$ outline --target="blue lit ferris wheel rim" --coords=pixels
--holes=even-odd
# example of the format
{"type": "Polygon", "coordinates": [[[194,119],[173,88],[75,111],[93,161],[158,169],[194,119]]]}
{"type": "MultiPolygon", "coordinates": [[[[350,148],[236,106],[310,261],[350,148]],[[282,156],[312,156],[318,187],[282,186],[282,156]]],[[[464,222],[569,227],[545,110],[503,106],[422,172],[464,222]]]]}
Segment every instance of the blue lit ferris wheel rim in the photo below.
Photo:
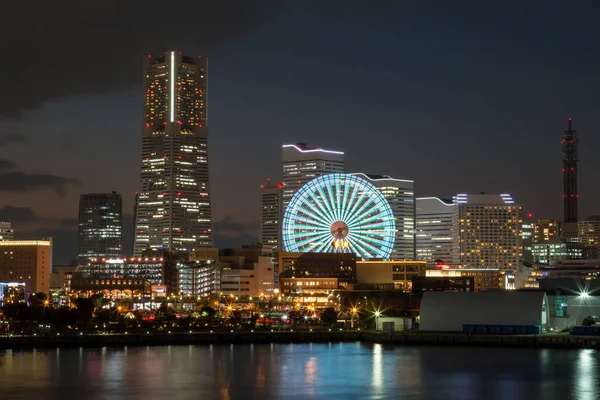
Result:
{"type": "Polygon", "coordinates": [[[327,174],[309,181],[296,192],[285,210],[282,227],[283,244],[286,251],[297,252],[336,252],[334,245],[339,239],[349,251],[353,252],[363,259],[381,258],[389,259],[394,244],[396,232],[395,221],[390,205],[381,192],[368,181],[355,175],[343,174],[327,174]],[[332,228],[340,233],[332,233],[332,228]]]}

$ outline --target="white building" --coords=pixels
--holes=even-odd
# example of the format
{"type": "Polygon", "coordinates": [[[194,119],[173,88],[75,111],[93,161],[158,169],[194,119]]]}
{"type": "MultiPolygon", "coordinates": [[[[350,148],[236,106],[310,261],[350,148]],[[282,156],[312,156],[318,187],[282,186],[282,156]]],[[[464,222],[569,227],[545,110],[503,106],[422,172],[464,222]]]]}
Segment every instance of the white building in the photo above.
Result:
{"type": "Polygon", "coordinates": [[[435,197],[425,197],[421,198],[416,198],[416,252],[417,259],[426,261],[428,266],[433,266],[437,260],[442,260],[445,264],[454,265],[458,264],[457,252],[454,249],[456,243],[453,239],[453,216],[456,206],[452,200],[448,199],[442,199],[435,197]]]}
{"type": "Polygon", "coordinates": [[[300,187],[307,182],[321,175],[332,173],[344,173],[344,153],[341,151],[328,150],[308,146],[304,143],[298,143],[296,144],[287,144],[282,146],[282,178],[283,184],[282,201],[283,205],[282,210],[282,214],[293,196],[300,187]]]}
{"type": "Polygon", "coordinates": [[[351,175],[357,175],[367,180],[380,190],[389,203],[394,216],[396,229],[396,235],[395,242],[390,259],[395,260],[415,260],[416,256],[415,243],[415,210],[414,181],[410,180],[393,178],[386,175],[378,175],[359,173],[354,173],[351,175]]]}
{"type": "Polygon", "coordinates": [[[282,184],[273,185],[272,183],[267,185],[261,185],[260,189],[261,201],[260,241],[263,246],[267,246],[273,251],[278,251],[279,247],[281,232],[282,198],[282,184]]]}
{"type": "Polygon", "coordinates": [[[14,228],[13,230],[10,222],[0,222],[0,241],[10,241],[14,240],[14,228]]]}
{"type": "Polygon", "coordinates": [[[275,287],[274,280],[274,265],[272,257],[268,256],[259,256],[257,262],[254,262],[252,268],[241,268],[223,267],[221,271],[221,281],[220,290],[225,295],[243,296],[258,297],[265,296],[269,297],[273,296],[275,287]]]}
{"type": "Polygon", "coordinates": [[[461,265],[474,268],[499,268],[503,270],[516,270],[520,268],[523,254],[522,233],[522,207],[516,204],[509,194],[492,195],[484,194],[471,195],[465,194],[459,194],[454,197],[455,206],[453,217],[453,237],[457,244],[455,248],[455,257],[461,265]]]}

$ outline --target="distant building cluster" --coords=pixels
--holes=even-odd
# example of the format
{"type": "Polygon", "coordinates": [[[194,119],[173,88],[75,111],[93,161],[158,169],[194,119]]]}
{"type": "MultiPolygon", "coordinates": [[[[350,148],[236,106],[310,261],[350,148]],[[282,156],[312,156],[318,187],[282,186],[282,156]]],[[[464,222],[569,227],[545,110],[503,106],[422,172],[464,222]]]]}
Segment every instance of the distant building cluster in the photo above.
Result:
{"type": "MultiPolygon", "coordinates": [[[[490,292],[521,289],[554,290],[566,280],[599,281],[600,216],[578,219],[578,136],[570,121],[562,136],[563,220],[536,218],[508,193],[438,193],[417,198],[415,181],[394,174],[347,171],[344,151],[311,146],[305,143],[282,145],[280,179],[267,180],[260,188],[260,242],[235,249],[217,249],[213,245],[211,184],[209,178],[209,131],[207,123],[207,59],[170,51],[160,55],[147,55],[143,65],[143,102],[139,189],[135,196],[132,254],[125,254],[122,195],[116,192],[81,194],[79,203],[78,246],[74,265],[52,265],[52,239],[17,240],[11,222],[0,222],[0,303],[24,302],[34,293],[52,294],[56,299],[99,296],[110,300],[127,299],[141,309],[166,302],[174,307],[187,307],[199,300],[225,296],[231,299],[278,301],[285,299],[311,311],[344,303],[343,296],[358,303],[369,296],[382,295],[387,301],[401,294],[421,294],[431,292],[490,292]]],[[[553,304],[557,311],[571,300],[531,297],[541,305],[553,304]]],[[[432,296],[461,305],[467,297],[432,296]]],[[[402,309],[413,312],[416,305],[402,297],[402,309]]],[[[455,323],[450,320],[430,323],[435,329],[455,323]]],[[[427,303],[428,313],[440,312],[438,306],[427,303]]]]}

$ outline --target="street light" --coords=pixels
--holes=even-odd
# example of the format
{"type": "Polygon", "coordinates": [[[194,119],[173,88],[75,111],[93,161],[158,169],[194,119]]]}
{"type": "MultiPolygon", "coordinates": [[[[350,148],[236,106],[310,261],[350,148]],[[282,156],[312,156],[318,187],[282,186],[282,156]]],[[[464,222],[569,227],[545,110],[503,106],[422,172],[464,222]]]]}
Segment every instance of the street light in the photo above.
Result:
{"type": "Polygon", "coordinates": [[[382,314],[378,311],[375,311],[375,315],[374,313],[376,320],[376,330],[378,330],[378,321],[381,315],[382,314]]]}

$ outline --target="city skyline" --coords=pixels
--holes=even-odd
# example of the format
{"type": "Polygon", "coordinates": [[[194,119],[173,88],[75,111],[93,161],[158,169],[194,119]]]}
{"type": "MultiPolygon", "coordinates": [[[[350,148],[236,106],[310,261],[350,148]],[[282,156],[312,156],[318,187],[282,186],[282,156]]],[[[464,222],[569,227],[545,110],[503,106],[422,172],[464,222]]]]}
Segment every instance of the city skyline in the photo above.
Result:
{"type": "Polygon", "coordinates": [[[562,219],[560,137],[568,117],[572,117],[580,139],[578,187],[580,220],[598,212],[593,208],[600,200],[600,193],[593,186],[592,174],[600,165],[591,152],[599,143],[594,132],[600,121],[595,114],[598,81],[593,72],[600,62],[589,50],[598,29],[591,19],[597,4],[567,10],[546,4],[542,7],[533,4],[523,5],[518,13],[509,5],[493,12],[489,5],[442,6],[437,13],[424,6],[392,6],[384,12],[376,7],[353,8],[337,11],[335,7],[287,6],[255,25],[220,42],[198,44],[175,35],[115,48],[114,64],[92,61],[81,69],[80,57],[63,59],[66,68],[53,79],[63,90],[51,90],[52,97],[36,96],[37,86],[31,85],[36,102],[5,104],[0,121],[0,195],[0,220],[12,221],[18,238],[54,237],[58,262],[66,262],[76,250],[77,199],[81,193],[119,191],[124,198],[125,238],[130,240],[134,196],[139,180],[139,111],[142,103],[137,76],[143,55],[176,47],[189,54],[207,54],[211,59],[211,154],[225,155],[212,164],[211,176],[219,178],[213,189],[215,245],[225,247],[258,240],[258,186],[266,176],[277,182],[278,148],[285,143],[307,142],[315,146],[344,150],[347,171],[375,171],[393,176],[409,177],[415,181],[415,196],[447,197],[460,192],[510,192],[534,216],[562,219]],[[68,82],[92,82],[101,67],[118,71],[104,77],[105,87],[69,91],[68,82]],[[567,11],[578,23],[573,32],[557,32],[553,28],[567,11]],[[513,24],[521,41],[508,40],[495,28],[513,24]],[[299,7],[313,22],[312,32],[307,34],[295,7],[299,7]],[[353,97],[353,81],[361,87],[360,97],[353,97]],[[311,48],[310,54],[298,60],[296,54],[311,48]],[[343,35],[332,30],[332,21],[342,28],[343,35]],[[414,20],[407,28],[397,21],[414,20]],[[566,62],[568,58],[582,59],[581,63],[566,62]],[[331,52],[330,45],[335,41],[341,43],[331,52]],[[242,201],[235,193],[248,193],[242,201]],[[354,23],[360,17],[365,26],[354,23]]]}

